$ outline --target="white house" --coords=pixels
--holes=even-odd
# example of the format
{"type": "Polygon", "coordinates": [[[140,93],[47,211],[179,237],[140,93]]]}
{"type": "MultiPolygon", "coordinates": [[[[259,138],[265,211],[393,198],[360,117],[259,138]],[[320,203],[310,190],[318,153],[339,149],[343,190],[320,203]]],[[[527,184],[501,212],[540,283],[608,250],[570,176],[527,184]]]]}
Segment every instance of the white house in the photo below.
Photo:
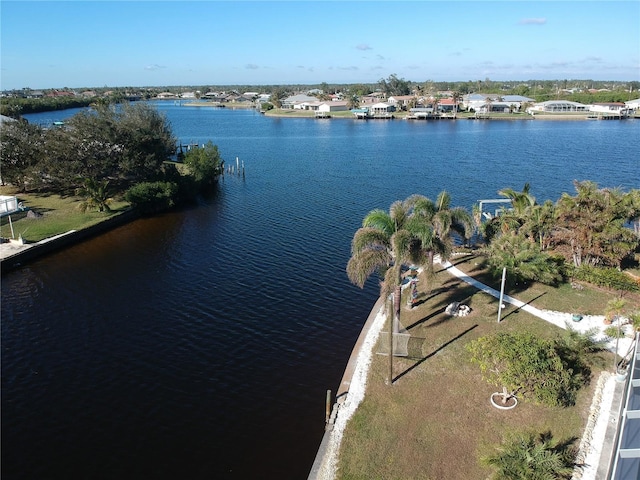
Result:
{"type": "Polygon", "coordinates": [[[283,100],[281,104],[283,109],[308,109],[306,105],[311,104],[318,102],[317,97],[307,95],[303,94],[299,94],[288,97],[283,100]]]}
{"type": "Polygon", "coordinates": [[[631,109],[634,110],[640,109],[640,98],[638,99],[637,99],[625,102],[626,106],[631,109]]]}
{"type": "Polygon", "coordinates": [[[628,109],[625,103],[619,102],[612,103],[598,103],[589,105],[589,111],[597,113],[608,113],[621,114],[628,109]]]}
{"type": "Polygon", "coordinates": [[[373,115],[384,115],[396,111],[395,106],[385,102],[381,102],[369,106],[368,108],[369,112],[373,115]]]}
{"type": "Polygon", "coordinates": [[[344,111],[348,111],[347,101],[329,101],[327,102],[321,102],[317,109],[318,112],[327,113],[331,112],[344,111]]]}
{"type": "Polygon", "coordinates": [[[565,100],[548,100],[550,101],[541,102],[527,108],[526,112],[532,115],[544,113],[558,113],[581,112],[589,112],[589,106],[577,102],[573,102],[565,100]]]}

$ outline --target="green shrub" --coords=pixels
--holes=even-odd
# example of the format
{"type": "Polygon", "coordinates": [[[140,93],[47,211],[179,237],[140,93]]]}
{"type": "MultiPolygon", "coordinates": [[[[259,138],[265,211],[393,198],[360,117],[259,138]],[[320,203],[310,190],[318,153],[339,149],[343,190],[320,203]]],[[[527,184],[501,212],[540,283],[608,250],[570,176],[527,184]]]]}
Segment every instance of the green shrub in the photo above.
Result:
{"type": "Polygon", "coordinates": [[[150,213],[166,209],[175,205],[177,196],[179,189],[178,184],[173,182],[165,182],[159,181],[157,182],[142,182],[131,187],[125,194],[125,199],[135,207],[144,213],[150,213]]]}
{"type": "Polygon", "coordinates": [[[583,265],[573,270],[573,275],[575,279],[590,283],[615,290],[620,290],[636,292],[640,292],[640,285],[634,279],[615,268],[609,267],[596,267],[583,265]]]}
{"type": "Polygon", "coordinates": [[[536,403],[552,406],[568,406],[574,404],[577,391],[584,383],[584,377],[569,368],[567,358],[560,355],[566,352],[566,348],[560,348],[552,341],[539,338],[529,332],[502,333],[481,337],[469,343],[466,348],[470,354],[471,362],[479,366],[485,380],[494,385],[504,387],[513,395],[517,394],[531,399],[536,403]]]}

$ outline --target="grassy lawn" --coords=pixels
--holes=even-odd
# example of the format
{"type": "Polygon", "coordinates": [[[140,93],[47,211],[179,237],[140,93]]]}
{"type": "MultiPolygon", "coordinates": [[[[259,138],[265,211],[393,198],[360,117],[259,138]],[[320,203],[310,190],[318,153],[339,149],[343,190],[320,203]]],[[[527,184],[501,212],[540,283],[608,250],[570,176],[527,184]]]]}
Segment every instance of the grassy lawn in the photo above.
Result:
{"type": "MultiPolygon", "coordinates": [[[[112,212],[99,212],[93,211],[81,212],[78,206],[82,200],[78,197],[31,193],[25,194],[18,193],[7,187],[0,187],[0,195],[16,195],[26,208],[42,215],[36,218],[29,218],[26,211],[11,215],[11,221],[15,238],[21,235],[26,242],[36,242],[72,230],[78,230],[98,223],[114,215],[121,213],[128,207],[128,203],[115,199],[111,205],[112,212]]],[[[0,236],[7,238],[12,238],[11,227],[8,217],[3,217],[0,222],[0,236]]]]}
{"type": "MultiPolygon", "coordinates": [[[[410,334],[409,358],[394,358],[394,383],[391,387],[386,384],[388,369],[388,355],[374,355],[371,367],[365,398],[346,428],[341,448],[337,477],[341,479],[450,479],[485,480],[491,471],[479,463],[478,458],[492,451],[507,431],[530,429],[540,432],[550,430],[555,438],[578,437],[577,445],[587,420],[593,392],[601,367],[594,367],[591,385],[582,390],[575,406],[568,408],[553,408],[535,405],[522,399],[514,410],[502,411],[494,408],[489,401],[490,394],[500,389],[482,380],[478,367],[469,362],[465,347],[471,340],[495,332],[528,330],[542,337],[554,338],[564,334],[563,330],[508,305],[499,325],[497,321],[497,299],[476,290],[444,271],[438,271],[429,290],[422,275],[418,285],[420,305],[411,309],[403,305],[401,321],[410,334]],[[444,314],[445,307],[453,301],[461,301],[473,309],[468,317],[450,317],[444,314]]],[[[520,300],[530,299],[535,307],[563,311],[575,305],[588,305],[588,309],[601,309],[611,295],[587,290],[555,289],[540,285],[532,285],[512,294],[520,300]]],[[[480,258],[455,259],[458,267],[482,277],[484,272],[478,268],[480,258]]],[[[598,359],[598,365],[608,365],[609,353],[604,353],[598,359]]],[[[373,353],[385,351],[383,336],[373,353]]]]}
{"type": "MultiPolygon", "coordinates": [[[[564,312],[579,313],[585,315],[604,315],[607,302],[612,298],[611,292],[586,284],[582,285],[582,290],[573,289],[570,284],[563,284],[555,288],[533,282],[508,286],[504,292],[524,302],[529,302],[537,308],[564,312]]],[[[495,278],[489,274],[483,265],[483,257],[473,254],[453,258],[451,263],[464,272],[499,291],[500,288],[500,278],[495,278]]],[[[625,297],[629,303],[635,303],[640,305],[640,296],[626,293],[625,297]]]]}

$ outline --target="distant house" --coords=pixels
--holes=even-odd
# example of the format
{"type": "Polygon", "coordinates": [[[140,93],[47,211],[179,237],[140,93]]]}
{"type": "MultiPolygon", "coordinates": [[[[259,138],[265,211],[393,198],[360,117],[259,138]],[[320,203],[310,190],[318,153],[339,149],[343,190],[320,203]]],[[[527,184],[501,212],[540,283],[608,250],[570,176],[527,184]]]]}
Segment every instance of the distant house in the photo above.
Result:
{"type": "Polygon", "coordinates": [[[589,106],[577,102],[573,102],[565,100],[548,100],[550,101],[541,102],[529,107],[526,111],[532,115],[543,113],[558,113],[581,112],[589,112],[589,106]]]}
{"type": "Polygon", "coordinates": [[[369,105],[373,104],[378,103],[383,99],[385,98],[384,94],[381,92],[373,92],[373,93],[366,95],[362,96],[360,99],[360,104],[363,105],[369,105]]]}
{"type": "Polygon", "coordinates": [[[593,104],[589,106],[589,111],[593,112],[602,113],[620,113],[628,108],[626,104],[621,102],[615,102],[613,103],[599,103],[593,104]]]}
{"type": "Polygon", "coordinates": [[[46,97],[74,97],[76,96],[75,92],[63,90],[64,91],[54,90],[50,91],[52,92],[47,93],[46,97]]]}
{"type": "Polygon", "coordinates": [[[631,109],[634,110],[640,109],[640,99],[637,99],[633,100],[625,102],[626,106],[631,109]]]}
{"type": "Polygon", "coordinates": [[[369,111],[372,115],[382,115],[389,114],[396,111],[396,107],[395,106],[385,102],[381,102],[372,105],[368,107],[369,111]]]}
{"type": "Polygon", "coordinates": [[[453,98],[444,98],[438,101],[438,110],[442,111],[443,112],[453,112],[456,105],[456,103],[453,98]]]}
{"type": "Polygon", "coordinates": [[[388,96],[387,103],[393,105],[398,109],[402,109],[408,107],[412,101],[416,101],[417,100],[416,96],[412,95],[396,95],[392,96],[388,96]]]}
{"type": "Polygon", "coordinates": [[[307,109],[305,104],[313,103],[318,102],[317,97],[311,96],[304,94],[298,94],[285,98],[281,103],[281,109],[307,109]]]}
{"type": "Polygon", "coordinates": [[[477,113],[488,113],[492,112],[497,113],[511,113],[511,105],[507,103],[503,102],[487,102],[483,104],[475,107],[474,110],[477,113]]]}
{"type": "Polygon", "coordinates": [[[515,108],[515,110],[520,111],[523,104],[531,104],[535,103],[535,99],[519,95],[503,95],[498,100],[502,102],[506,103],[515,108]]]}
{"type": "Polygon", "coordinates": [[[174,99],[178,98],[177,95],[171,92],[162,92],[157,95],[158,100],[159,99],[174,99]]]}
{"type": "Polygon", "coordinates": [[[327,113],[341,111],[348,111],[347,101],[329,101],[327,102],[321,102],[317,110],[318,112],[327,113]]]}
{"type": "Polygon", "coordinates": [[[434,111],[433,107],[414,107],[410,109],[410,111],[411,115],[416,118],[428,118],[433,116],[433,111],[434,111]]]}
{"type": "Polygon", "coordinates": [[[486,111],[487,107],[487,103],[495,104],[496,107],[491,106],[491,111],[496,111],[500,108],[498,104],[505,104],[509,110],[521,111],[520,110],[525,103],[534,103],[535,99],[518,95],[509,95],[487,94],[474,93],[472,94],[464,95],[462,105],[469,110],[473,110],[477,112],[484,108],[486,111]]]}

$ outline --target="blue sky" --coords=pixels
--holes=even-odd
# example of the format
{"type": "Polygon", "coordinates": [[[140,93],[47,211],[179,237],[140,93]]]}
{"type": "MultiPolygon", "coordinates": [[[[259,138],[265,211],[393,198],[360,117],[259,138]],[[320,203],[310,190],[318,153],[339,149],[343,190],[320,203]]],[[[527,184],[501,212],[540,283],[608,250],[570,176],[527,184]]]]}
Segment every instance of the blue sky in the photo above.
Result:
{"type": "Polygon", "coordinates": [[[640,1],[407,1],[229,1],[105,1],[0,1],[1,52],[0,89],[29,88],[64,88],[134,86],[264,84],[373,83],[392,74],[413,82],[435,81],[559,79],[640,80],[640,1]]]}

